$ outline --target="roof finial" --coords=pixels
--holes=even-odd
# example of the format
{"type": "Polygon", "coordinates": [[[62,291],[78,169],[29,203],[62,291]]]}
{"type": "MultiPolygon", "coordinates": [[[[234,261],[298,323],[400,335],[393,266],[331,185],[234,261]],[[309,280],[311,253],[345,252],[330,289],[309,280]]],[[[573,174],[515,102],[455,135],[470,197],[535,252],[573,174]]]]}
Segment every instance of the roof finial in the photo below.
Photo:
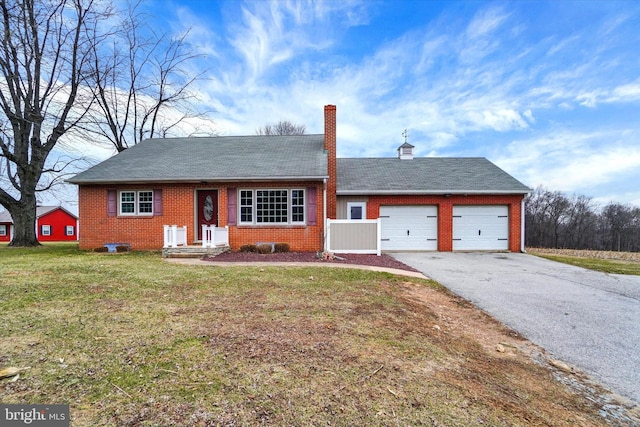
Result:
{"type": "Polygon", "coordinates": [[[402,132],[402,136],[404,137],[404,142],[407,143],[408,133],[407,129],[406,129],[402,132]]]}

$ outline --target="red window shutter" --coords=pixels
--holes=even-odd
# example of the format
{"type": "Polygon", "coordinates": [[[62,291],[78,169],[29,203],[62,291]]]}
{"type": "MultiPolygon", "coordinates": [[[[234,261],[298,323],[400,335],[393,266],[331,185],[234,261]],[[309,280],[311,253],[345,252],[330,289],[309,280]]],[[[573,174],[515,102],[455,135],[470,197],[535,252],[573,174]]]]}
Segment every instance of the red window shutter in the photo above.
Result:
{"type": "Polygon", "coordinates": [[[163,214],[162,193],[162,189],[157,189],[153,190],[153,215],[156,216],[160,216],[163,214]]]}
{"type": "Polygon", "coordinates": [[[227,225],[236,225],[237,221],[237,188],[227,188],[227,225]]]}
{"type": "Polygon", "coordinates": [[[317,223],[316,217],[317,217],[317,187],[308,187],[306,190],[306,209],[307,225],[316,225],[317,223]]]}
{"type": "Polygon", "coordinates": [[[117,215],[117,191],[115,190],[108,190],[107,197],[107,215],[111,217],[117,215]]]}

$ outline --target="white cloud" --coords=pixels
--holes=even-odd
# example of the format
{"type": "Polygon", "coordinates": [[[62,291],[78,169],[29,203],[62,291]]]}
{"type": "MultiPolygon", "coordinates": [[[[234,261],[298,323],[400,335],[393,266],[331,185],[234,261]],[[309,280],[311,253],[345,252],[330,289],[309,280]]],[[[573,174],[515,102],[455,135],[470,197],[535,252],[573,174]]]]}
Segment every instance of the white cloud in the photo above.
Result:
{"type": "Polygon", "coordinates": [[[531,109],[528,109],[524,111],[522,115],[526,118],[529,123],[535,123],[535,117],[534,117],[532,112],[531,109]]]}
{"type": "Polygon", "coordinates": [[[618,86],[613,89],[612,94],[606,101],[609,102],[631,102],[640,101],[640,79],[635,81],[635,82],[618,86]]]}
{"type": "Polygon", "coordinates": [[[467,27],[466,32],[466,37],[472,41],[480,37],[484,37],[494,32],[506,19],[508,15],[504,11],[499,8],[492,7],[480,11],[476,14],[467,27]]]}
{"type": "Polygon", "coordinates": [[[634,179],[633,174],[640,169],[640,149],[635,142],[640,134],[640,130],[577,132],[571,132],[567,130],[559,130],[530,138],[512,141],[504,152],[497,152],[494,160],[506,170],[518,177],[526,184],[534,187],[541,184],[551,189],[593,196],[596,189],[625,182],[632,183],[634,179]],[[603,146],[601,141],[609,141],[609,146],[603,146]]]}
{"type": "MultiPolygon", "coordinates": [[[[620,31],[634,21],[619,12],[596,22],[577,22],[570,28],[534,21],[542,15],[531,13],[517,2],[498,7],[479,3],[473,15],[455,15],[448,10],[404,32],[388,33],[383,42],[373,41],[353,59],[346,51],[357,48],[350,38],[356,25],[363,33],[388,29],[366,27],[387,4],[364,2],[282,0],[274,2],[226,3],[223,22],[214,28],[205,17],[182,10],[177,16],[191,31],[193,46],[212,57],[210,79],[199,86],[201,101],[215,111],[215,121],[221,135],[253,134],[258,127],[284,119],[307,126],[308,133],[323,133],[323,104],[337,104],[339,149],[340,156],[394,156],[406,127],[419,155],[479,155],[489,157],[529,185],[545,182],[552,189],[581,189],[590,196],[589,187],[615,181],[620,171],[637,168],[634,140],[620,132],[616,123],[603,127],[589,121],[612,104],[628,104],[640,101],[640,83],[637,72],[637,55],[625,49],[620,31]],[[607,37],[600,37],[597,28],[608,30],[607,37]],[[508,145],[498,145],[507,138],[513,142],[508,145]],[[600,148],[615,140],[608,150],[600,148]]],[[[561,22],[567,15],[556,17],[561,22]]]]}

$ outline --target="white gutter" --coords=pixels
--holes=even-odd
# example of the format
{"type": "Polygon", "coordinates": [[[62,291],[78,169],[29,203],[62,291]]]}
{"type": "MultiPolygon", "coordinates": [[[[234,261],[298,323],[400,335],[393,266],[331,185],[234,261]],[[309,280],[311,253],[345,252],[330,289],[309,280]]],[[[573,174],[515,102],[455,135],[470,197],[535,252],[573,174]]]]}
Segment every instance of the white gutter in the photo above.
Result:
{"type": "Polygon", "coordinates": [[[73,178],[63,181],[66,183],[81,185],[98,185],[121,184],[155,184],[178,183],[194,183],[198,184],[205,183],[211,184],[216,183],[225,183],[242,181],[255,182],[290,181],[313,181],[321,179],[326,179],[326,176],[288,176],[266,177],[205,177],[197,178],[193,177],[181,178],[134,178],[130,179],[126,178],[116,179],[86,179],[76,180],[73,178]]]}
{"type": "Polygon", "coordinates": [[[526,253],[525,246],[525,202],[524,197],[521,202],[521,251],[522,253],[526,253]]]}
{"type": "Polygon", "coordinates": [[[492,190],[471,190],[467,191],[455,190],[439,190],[435,191],[427,190],[370,190],[372,191],[364,190],[342,190],[335,193],[338,195],[441,195],[471,196],[476,195],[504,195],[527,194],[531,191],[515,190],[500,190],[496,191],[492,190]]]}
{"type": "Polygon", "coordinates": [[[323,181],[323,250],[327,251],[328,250],[327,245],[327,204],[326,206],[327,200],[327,179],[326,177],[323,181]]]}

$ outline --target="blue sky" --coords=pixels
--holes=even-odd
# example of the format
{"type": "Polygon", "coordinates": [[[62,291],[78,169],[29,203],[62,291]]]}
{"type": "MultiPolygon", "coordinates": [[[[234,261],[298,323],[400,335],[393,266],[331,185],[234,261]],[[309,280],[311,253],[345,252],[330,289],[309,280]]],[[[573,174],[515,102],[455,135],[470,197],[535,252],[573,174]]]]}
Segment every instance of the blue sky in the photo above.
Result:
{"type": "Polygon", "coordinates": [[[187,40],[193,50],[205,56],[192,66],[195,73],[207,68],[207,79],[198,83],[199,104],[212,110],[213,125],[218,135],[252,135],[263,125],[283,120],[306,125],[308,133],[323,133],[323,105],[337,105],[339,157],[392,157],[403,140],[401,134],[405,128],[418,156],[477,156],[486,157],[530,187],[545,185],[548,189],[590,196],[601,206],[611,201],[640,205],[640,2],[626,1],[375,1],[181,1],[147,0],[142,5],[157,27],[177,34],[191,29],[187,40]]]}

